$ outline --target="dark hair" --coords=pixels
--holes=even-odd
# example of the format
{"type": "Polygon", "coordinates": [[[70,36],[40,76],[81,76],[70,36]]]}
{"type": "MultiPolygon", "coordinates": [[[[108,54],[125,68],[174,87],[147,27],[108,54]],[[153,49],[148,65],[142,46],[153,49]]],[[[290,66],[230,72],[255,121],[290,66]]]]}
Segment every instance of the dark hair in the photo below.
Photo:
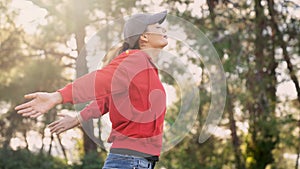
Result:
{"type": "MultiPolygon", "coordinates": [[[[123,42],[123,44],[121,50],[119,52],[120,55],[123,51],[124,52],[129,49],[140,49],[139,42],[139,37],[138,40],[137,40],[132,48],[130,48],[128,43],[127,42],[123,42]]],[[[135,36],[139,36],[141,35],[137,35],[135,36]]]]}
{"type": "Polygon", "coordinates": [[[127,42],[123,42],[122,46],[121,44],[116,45],[111,48],[110,49],[104,57],[103,64],[103,66],[105,66],[109,64],[114,58],[123,52],[124,52],[129,49],[140,49],[139,43],[138,39],[135,44],[132,48],[130,48],[128,43],[127,42]]]}

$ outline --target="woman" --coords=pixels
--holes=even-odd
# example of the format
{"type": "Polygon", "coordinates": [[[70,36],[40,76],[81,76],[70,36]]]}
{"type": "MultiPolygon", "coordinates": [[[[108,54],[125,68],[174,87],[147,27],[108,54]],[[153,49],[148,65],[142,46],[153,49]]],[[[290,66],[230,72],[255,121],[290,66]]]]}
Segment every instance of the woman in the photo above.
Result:
{"type": "MultiPolygon", "coordinates": [[[[81,112],[81,116],[96,109],[98,109],[99,115],[103,114],[109,111],[112,124],[112,130],[108,140],[112,145],[110,152],[104,164],[104,169],[113,168],[154,168],[155,164],[158,160],[162,146],[162,138],[163,124],[166,107],[166,97],[164,89],[158,75],[158,71],[152,61],[168,43],[165,29],[160,26],[167,14],[166,11],[152,15],[146,14],[140,14],[134,15],[125,23],[124,30],[124,43],[120,54],[115,58],[108,65],[101,69],[83,76],[56,92],[50,93],[41,92],[25,95],[25,98],[32,100],[16,107],[19,114],[35,118],[45,113],[57,104],[66,103],[70,103],[74,104],[92,101],[90,105],[81,112]]],[[[60,132],[66,128],[55,129],[52,130],[60,132]]],[[[94,117],[91,114],[84,118],[94,117]]]]}

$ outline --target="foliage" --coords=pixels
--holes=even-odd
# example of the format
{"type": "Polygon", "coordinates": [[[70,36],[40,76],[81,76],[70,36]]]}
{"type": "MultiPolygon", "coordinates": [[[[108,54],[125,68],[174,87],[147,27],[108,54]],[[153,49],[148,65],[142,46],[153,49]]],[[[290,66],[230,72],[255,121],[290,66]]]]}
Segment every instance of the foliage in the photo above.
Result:
{"type": "Polygon", "coordinates": [[[55,157],[42,153],[34,153],[29,151],[25,149],[22,149],[14,150],[2,148],[1,150],[0,148],[0,168],[3,169],[41,169],[41,168],[46,169],[97,169],[102,168],[103,164],[103,161],[96,152],[92,152],[88,154],[85,155],[81,162],[83,164],[77,164],[69,165],[63,160],[59,158],[55,157]]]}
{"type": "Polygon", "coordinates": [[[22,169],[42,169],[40,168],[47,169],[71,169],[71,167],[66,164],[63,160],[48,155],[42,154],[36,154],[24,149],[20,149],[15,151],[10,149],[2,149],[4,148],[0,149],[0,168],[3,169],[17,169],[15,168],[22,169]]]}
{"type": "Polygon", "coordinates": [[[102,167],[104,163],[103,158],[100,157],[99,153],[98,153],[94,151],[90,152],[89,153],[84,155],[84,157],[81,161],[82,164],[80,165],[75,165],[74,164],[73,169],[97,169],[102,168],[102,167]]]}

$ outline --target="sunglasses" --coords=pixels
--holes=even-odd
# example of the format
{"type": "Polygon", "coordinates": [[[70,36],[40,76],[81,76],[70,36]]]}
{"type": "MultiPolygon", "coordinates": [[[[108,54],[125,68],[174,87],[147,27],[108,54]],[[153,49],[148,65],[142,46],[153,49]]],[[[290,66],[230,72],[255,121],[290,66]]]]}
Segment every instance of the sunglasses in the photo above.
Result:
{"type": "Polygon", "coordinates": [[[156,34],[164,34],[168,31],[166,29],[160,26],[156,26],[155,29],[156,30],[145,30],[147,31],[143,33],[156,34]]]}

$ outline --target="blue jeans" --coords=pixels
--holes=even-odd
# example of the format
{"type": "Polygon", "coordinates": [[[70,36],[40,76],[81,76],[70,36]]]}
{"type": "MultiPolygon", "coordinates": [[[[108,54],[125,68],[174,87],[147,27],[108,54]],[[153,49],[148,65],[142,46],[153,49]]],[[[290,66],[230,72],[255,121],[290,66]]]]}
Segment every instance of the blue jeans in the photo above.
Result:
{"type": "Polygon", "coordinates": [[[150,162],[144,158],[129,155],[117,154],[109,153],[109,154],[106,160],[102,169],[152,169],[154,168],[154,164],[151,162],[150,162]]]}

